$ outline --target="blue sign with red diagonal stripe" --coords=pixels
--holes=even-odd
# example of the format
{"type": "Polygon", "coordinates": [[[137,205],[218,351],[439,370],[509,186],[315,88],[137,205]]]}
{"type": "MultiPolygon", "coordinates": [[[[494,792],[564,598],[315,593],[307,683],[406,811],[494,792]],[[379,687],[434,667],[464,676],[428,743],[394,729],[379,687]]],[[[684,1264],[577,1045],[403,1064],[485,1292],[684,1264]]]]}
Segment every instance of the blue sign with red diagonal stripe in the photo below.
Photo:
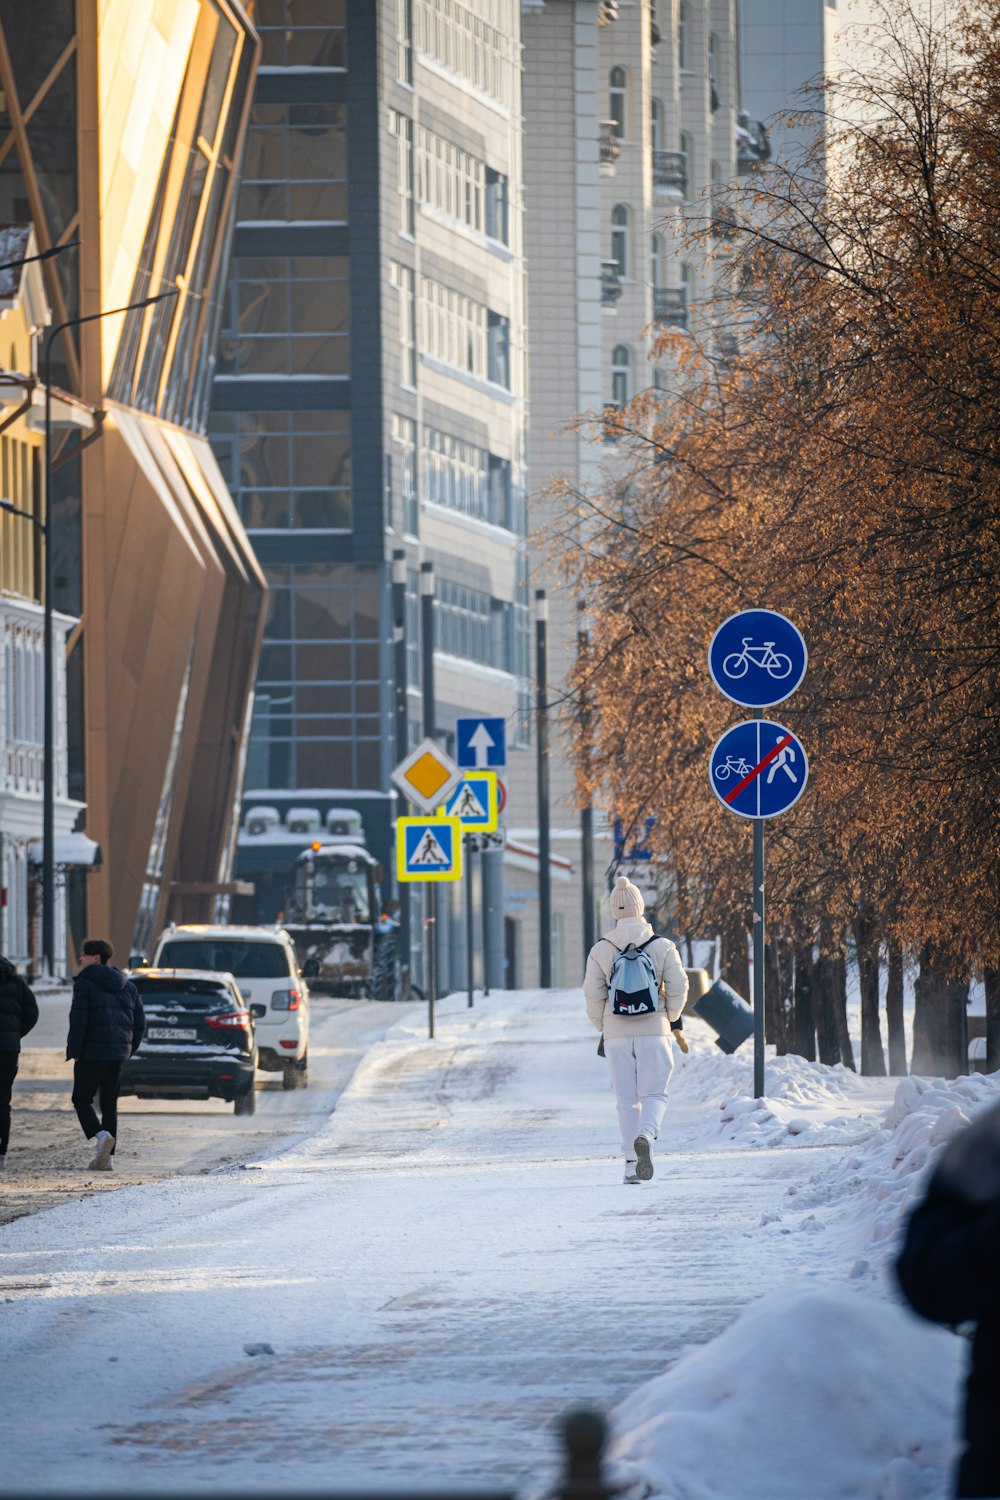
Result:
{"type": "Polygon", "coordinates": [[[782,725],[765,719],[756,719],[741,723],[727,730],[716,743],[710,755],[709,780],[713,792],[729,810],[739,816],[752,819],[774,817],[788,810],[802,794],[808,777],[808,763],[804,748],[796,735],[782,725]]]}

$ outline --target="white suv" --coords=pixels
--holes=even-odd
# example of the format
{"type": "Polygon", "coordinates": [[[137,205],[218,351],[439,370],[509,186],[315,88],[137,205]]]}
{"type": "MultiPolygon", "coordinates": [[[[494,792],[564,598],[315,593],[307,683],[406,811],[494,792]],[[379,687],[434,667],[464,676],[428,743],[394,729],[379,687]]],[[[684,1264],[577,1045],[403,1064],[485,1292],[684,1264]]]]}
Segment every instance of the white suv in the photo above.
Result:
{"type": "Polygon", "coordinates": [[[308,1079],[309,990],[300,973],[295,949],[289,934],[280,927],[170,926],[159,938],[151,964],[158,969],[182,969],[232,973],[254,1017],[259,1069],[281,1072],[284,1089],[306,1086],[308,1079]]]}

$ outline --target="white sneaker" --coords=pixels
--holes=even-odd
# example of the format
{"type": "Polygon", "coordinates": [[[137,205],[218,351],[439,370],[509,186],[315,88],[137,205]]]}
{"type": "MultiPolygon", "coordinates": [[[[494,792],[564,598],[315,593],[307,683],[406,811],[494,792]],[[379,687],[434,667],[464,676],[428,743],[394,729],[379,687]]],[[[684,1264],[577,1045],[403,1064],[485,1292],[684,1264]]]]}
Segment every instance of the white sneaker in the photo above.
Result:
{"type": "Polygon", "coordinates": [[[650,1181],[654,1174],[650,1138],[645,1134],[641,1133],[635,1138],[634,1147],[636,1154],[636,1174],[640,1181],[650,1181]]]}
{"type": "Polygon", "coordinates": [[[96,1152],[89,1165],[89,1170],[112,1170],[111,1155],[115,1145],[115,1139],[108,1131],[100,1130],[95,1138],[96,1152]]]}
{"type": "Polygon", "coordinates": [[[624,1184],[631,1185],[639,1185],[640,1179],[636,1170],[636,1162],[630,1159],[626,1159],[623,1180],[624,1184]]]}

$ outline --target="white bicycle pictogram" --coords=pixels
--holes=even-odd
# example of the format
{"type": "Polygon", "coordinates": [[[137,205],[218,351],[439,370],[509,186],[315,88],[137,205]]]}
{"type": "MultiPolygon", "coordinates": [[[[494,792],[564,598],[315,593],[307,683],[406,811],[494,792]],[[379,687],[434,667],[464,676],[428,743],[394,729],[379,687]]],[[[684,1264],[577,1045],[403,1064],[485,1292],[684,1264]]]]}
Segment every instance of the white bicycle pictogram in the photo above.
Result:
{"type": "Polygon", "coordinates": [[[752,644],[752,637],[743,638],[743,648],[741,652],[734,652],[725,657],[722,666],[724,675],[734,680],[738,680],[746,675],[751,664],[766,670],[773,679],[780,680],[790,675],[793,669],[792,659],[787,654],[774,652],[774,641],[756,646],[752,644]]]}
{"type": "Polygon", "coordinates": [[[714,774],[719,781],[726,781],[731,774],[740,779],[749,774],[754,768],[743,756],[737,756],[728,755],[724,764],[716,768],[714,774]]]}

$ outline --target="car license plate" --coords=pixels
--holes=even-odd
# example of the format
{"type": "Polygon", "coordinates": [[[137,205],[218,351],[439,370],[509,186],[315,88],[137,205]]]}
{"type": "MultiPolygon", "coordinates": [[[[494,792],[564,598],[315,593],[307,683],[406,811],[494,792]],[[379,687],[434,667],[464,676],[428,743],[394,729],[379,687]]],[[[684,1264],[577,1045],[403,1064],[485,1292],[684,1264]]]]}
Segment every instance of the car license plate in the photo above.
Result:
{"type": "Polygon", "coordinates": [[[146,1033],[149,1040],[179,1041],[193,1041],[197,1039],[197,1030],[172,1027],[149,1027],[146,1033]]]}

